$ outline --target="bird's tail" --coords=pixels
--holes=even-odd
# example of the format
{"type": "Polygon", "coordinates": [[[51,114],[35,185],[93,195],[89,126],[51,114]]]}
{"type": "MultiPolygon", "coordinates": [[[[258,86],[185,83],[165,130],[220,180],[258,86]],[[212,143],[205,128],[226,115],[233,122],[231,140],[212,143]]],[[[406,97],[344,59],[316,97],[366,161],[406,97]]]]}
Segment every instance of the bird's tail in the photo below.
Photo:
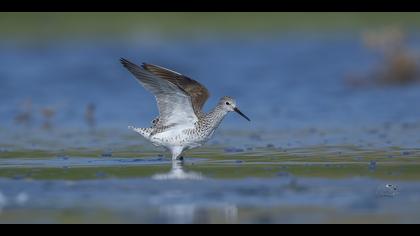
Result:
{"type": "Polygon", "coordinates": [[[128,128],[138,133],[144,137],[148,139],[149,139],[151,134],[153,130],[154,129],[148,128],[137,128],[133,126],[128,126],[128,128]]]}

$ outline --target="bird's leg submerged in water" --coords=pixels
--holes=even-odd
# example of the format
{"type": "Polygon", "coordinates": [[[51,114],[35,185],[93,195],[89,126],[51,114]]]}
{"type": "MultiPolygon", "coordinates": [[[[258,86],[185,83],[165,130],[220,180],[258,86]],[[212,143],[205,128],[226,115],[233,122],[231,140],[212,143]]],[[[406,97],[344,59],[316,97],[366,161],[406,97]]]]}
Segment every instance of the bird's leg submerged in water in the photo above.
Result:
{"type": "Polygon", "coordinates": [[[176,147],[172,147],[170,151],[171,151],[172,156],[172,160],[183,160],[183,157],[181,156],[183,149],[183,147],[179,146],[174,146],[176,147]]]}

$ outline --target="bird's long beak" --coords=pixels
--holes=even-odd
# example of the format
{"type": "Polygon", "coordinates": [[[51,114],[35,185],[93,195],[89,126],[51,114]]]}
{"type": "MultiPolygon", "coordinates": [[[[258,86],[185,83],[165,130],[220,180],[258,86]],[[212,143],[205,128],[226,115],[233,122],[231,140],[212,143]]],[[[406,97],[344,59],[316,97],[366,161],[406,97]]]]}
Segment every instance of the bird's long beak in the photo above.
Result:
{"type": "Polygon", "coordinates": [[[235,107],[234,110],[236,112],[243,117],[249,121],[251,121],[247,116],[242,113],[239,109],[235,107]]]}

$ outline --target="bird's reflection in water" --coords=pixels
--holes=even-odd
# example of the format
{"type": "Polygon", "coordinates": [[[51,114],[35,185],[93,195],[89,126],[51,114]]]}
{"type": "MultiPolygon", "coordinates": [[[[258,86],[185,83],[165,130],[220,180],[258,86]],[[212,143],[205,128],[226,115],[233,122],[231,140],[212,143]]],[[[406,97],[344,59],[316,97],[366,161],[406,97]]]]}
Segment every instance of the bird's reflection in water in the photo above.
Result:
{"type": "Polygon", "coordinates": [[[204,179],[204,178],[201,173],[193,172],[186,172],[184,169],[184,162],[182,161],[172,161],[172,167],[170,172],[169,173],[159,174],[152,176],[153,179],[162,180],[185,179],[183,180],[199,180],[204,179]]]}
{"type": "MultiPolygon", "coordinates": [[[[185,197],[184,193],[175,192],[165,196],[169,197],[171,204],[164,204],[159,207],[159,213],[171,223],[195,223],[210,222],[213,220],[212,216],[217,216],[218,221],[226,223],[237,223],[238,211],[237,205],[223,202],[219,202],[211,204],[189,203],[184,202],[183,199],[185,197]],[[177,199],[180,198],[180,202],[174,201],[174,199],[177,199]]],[[[158,180],[201,180],[206,178],[200,173],[189,171],[185,171],[183,161],[173,161],[171,171],[167,173],[154,175],[152,178],[158,180]]]]}
{"type": "Polygon", "coordinates": [[[214,205],[206,206],[201,204],[187,203],[181,203],[177,204],[167,205],[159,207],[159,212],[161,216],[168,220],[169,223],[183,224],[200,223],[238,223],[238,207],[234,204],[223,203],[214,205]]]}

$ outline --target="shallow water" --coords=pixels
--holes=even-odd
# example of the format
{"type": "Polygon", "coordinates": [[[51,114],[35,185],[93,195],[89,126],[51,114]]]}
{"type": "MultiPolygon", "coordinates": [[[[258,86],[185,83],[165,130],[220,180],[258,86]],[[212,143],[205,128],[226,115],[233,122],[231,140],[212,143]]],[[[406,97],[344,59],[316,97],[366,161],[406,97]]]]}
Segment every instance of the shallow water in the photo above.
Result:
{"type": "MultiPolygon", "coordinates": [[[[405,223],[419,223],[420,165],[419,111],[420,85],[390,87],[354,88],[345,84],[347,74],[372,70],[379,63],[377,57],[364,49],[357,35],[343,33],[326,37],[311,35],[279,35],[271,38],[211,39],[188,41],[146,39],[141,37],[121,42],[92,42],[86,41],[44,45],[20,45],[8,42],[1,42],[0,67],[0,222],[63,223],[90,222],[103,223],[136,222],[165,223],[336,223],[340,222],[405,223]],[[189,75],[207,86],[212,95],[205,108],[209,110],[223,94],[235,97],[242,111],[252,119],[251,123],[233,113],[227,117],[212,140],[204,147],[186,152],[185,164],[172,163],[164,152],[158,150],[127,129],[127,125],[148,126],[156,114],[155,101],[117,62],[121,56],[139,63],[143,61],[159,64],[189,75]],[[89,127],[85,119],[85,108],[90,103],[95,104],[95,127],[89,127]],[[56,112],[49,120],[40,110],[47,106],[56,112]],[[18,124],[13,120],[21,114],[30,114],[18,124]],[[29,99],[32,105],[23,105],[29,99]]],[[[414,50],[419,46],[415,35],[409,41],[414,50]]]]}
{"type": "Polygon", "coordinates": [[[328,166],[324,164],[280,162],[254,163],[243,156],[234,159],[213,161],[191,159],[183,164],[169,162],[165,160],[154,160],[146,165],[145,160],[121,162],[121,158],[105,161],[97,159],[97,164],[93,166],[86,162],[85,158],[74,158],[69,167],[58,167],[49,160],[37,160],[42,166],[36,165],[34,160],[28,163],[16,163],[12,166],[2,167],[0,186],[2,194],[0,221],[4,223],[11,222],[54,223],[77,223],[81,222],[112,223],[124,222],[133,223],[295,223],[303,222],[322,223],[358,222],[363,223],[418,223],[419,201],[418,194],[420,190],[417,171],[406,181],[404,177],[407,173],[402,170],[407,166],[385,162],[372,172],[365,163],[349,164],[339,162],[328,166]],[[398,177],[392,175],[392,171],[401,170],[404,174],[398,177]],[[386,174],[376,172],[384,172],[381,168],[387,168],[386,174]]]}
{"type": "MultiPolygon", "coordinates": [[[[187,152],[185,163],[174,162],[146,143],[139,145],[128,145],[120,144],[108,149],[96,148],[66,148],[46,151],[45,148],[23,150],[11,148],[0,153],[0,222],[61,223],[79,223],[83,222],[102,223],[296,223],[304,222],[321,223],[359,222],[364,223],[418,223],[419,215],[420,169],[419,150],[413,149],[389,148],[371,149],[352,146],[322,146],[281,148],[271,146],[227,148],[223,145],[210,144],[205,147],[187,152]]],[[[100,136],[85,134],[84,139],[97,139],[97,143],[105,143],[114,132],[100,136]]],[[[214,140],[240,139],[241,135],[226,134],[222,133],[214,140]]],[[[79,139],[76,135],[68,140],[79,139]]],[[[127,141],[137,138],[128,136],[127,141]]]]}

